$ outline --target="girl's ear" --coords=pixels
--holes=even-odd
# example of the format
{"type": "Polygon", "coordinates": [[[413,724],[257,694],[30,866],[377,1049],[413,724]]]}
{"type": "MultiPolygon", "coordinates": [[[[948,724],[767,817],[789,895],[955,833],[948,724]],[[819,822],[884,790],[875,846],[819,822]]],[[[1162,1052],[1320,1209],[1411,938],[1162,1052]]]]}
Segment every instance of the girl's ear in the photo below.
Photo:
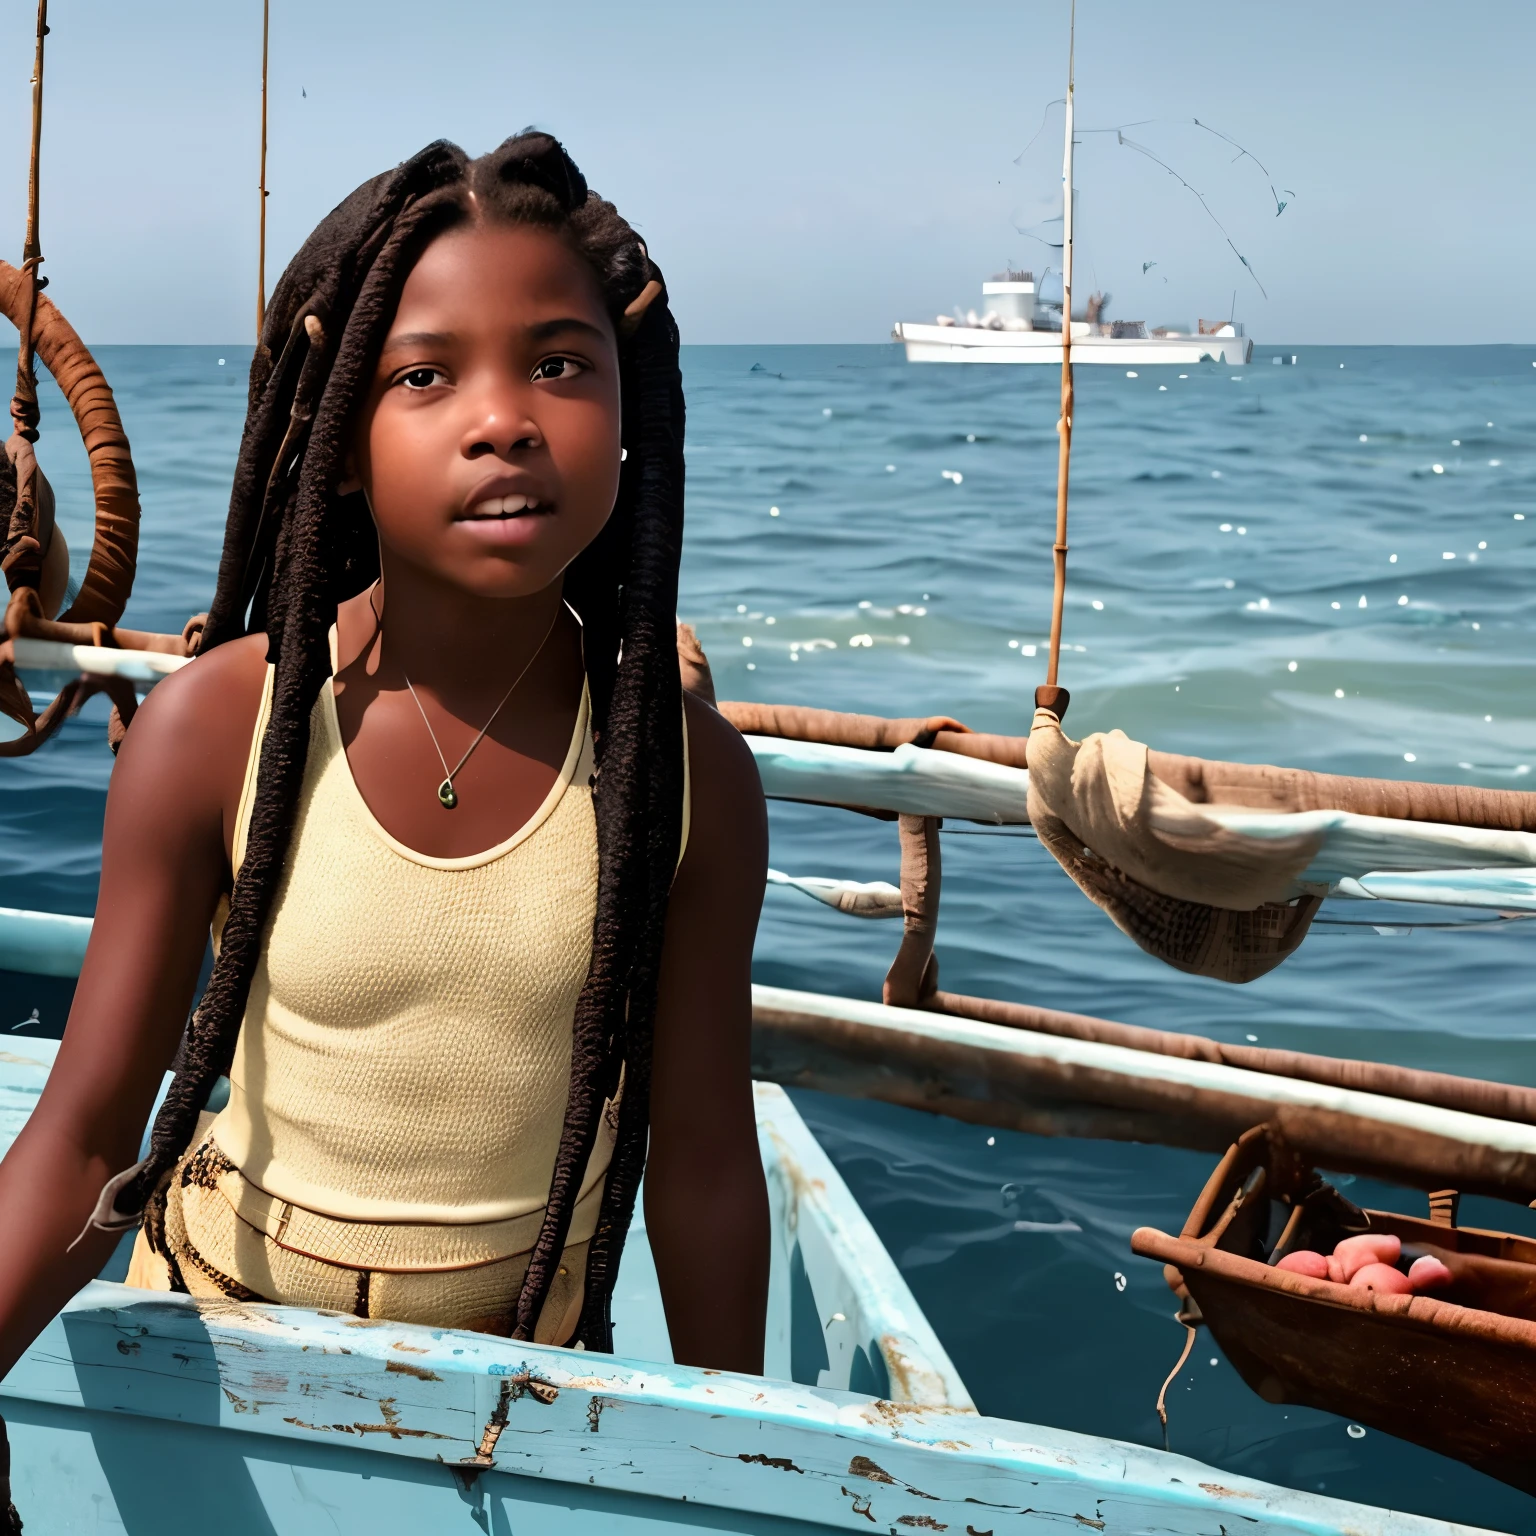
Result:
{"type": "Polygon", "coordinates": [[[353,494],[363,489],[362,481],[357,469],[355,453],[349,450],[343,462],[343,477],[337,487],[337,494],[343,496],[353,494]]]}

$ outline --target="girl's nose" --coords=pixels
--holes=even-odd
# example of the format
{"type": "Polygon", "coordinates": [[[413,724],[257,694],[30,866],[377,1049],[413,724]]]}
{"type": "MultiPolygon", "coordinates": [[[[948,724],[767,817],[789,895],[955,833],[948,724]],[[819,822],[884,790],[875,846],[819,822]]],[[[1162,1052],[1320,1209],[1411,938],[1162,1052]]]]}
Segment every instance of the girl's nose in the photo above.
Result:
{"type": "Polygon", "coordinates": [[[476,403],[463,439],[462,451],[468,459],[490,456],[503,457],[519,451],[541,447],[544,441],[539,425],[529,412],[518,391],[502,388],[486,392],[476,403]]]}

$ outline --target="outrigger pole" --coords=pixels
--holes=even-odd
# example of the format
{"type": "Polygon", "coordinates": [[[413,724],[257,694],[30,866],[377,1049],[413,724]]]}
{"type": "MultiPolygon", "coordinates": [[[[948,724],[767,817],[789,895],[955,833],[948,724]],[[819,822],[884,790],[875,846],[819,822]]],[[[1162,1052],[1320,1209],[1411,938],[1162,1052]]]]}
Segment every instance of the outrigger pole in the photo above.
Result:
{"type": "Polygon", "coordinates": [[[270,0],[263,0],[263,21],[259,188],[260,207],[259,222],[258,289],[256,311],[256,337],[259,344],[264,322],[266,297],[265,286],[266,217],[268,192],[266,185],[267,140],[268,134],[268,57],[270,0]]]}
{"type": "Polygon", "coordinates": [[[1062,374],[1055,542],[1053,547],[1054,583],[1046,685],[1036,688],[1035,707],[1050,709],[1059,719],[1064,716],[1070,699],[1069,691],[1057,686],[1066,579],[1069,475],[1074,394],[1071,355],[1073,248],[1073,159],[1075,66],[1075,0],[1072,0],[1069,39],[1069,74],[1065,105],[1065,138],[1063,180],[1063,236],[1062,374]]]}
{"type": "Polygon", "coordinates": [[[20,332],[16,390],[9,407],[16,432],[27,441],[36,441],[39,416],[32,359],[37,294],[46,283],[46,279],[39,280],[38,269],[42,263],[39,229],[40,153],[42,122],[45,39],[49,29],[47,23],[47,0],[38,0],[34,71],[32,79],[32,126],[30,148],[27,218],[22,265],[27,281],[20,332]]]}

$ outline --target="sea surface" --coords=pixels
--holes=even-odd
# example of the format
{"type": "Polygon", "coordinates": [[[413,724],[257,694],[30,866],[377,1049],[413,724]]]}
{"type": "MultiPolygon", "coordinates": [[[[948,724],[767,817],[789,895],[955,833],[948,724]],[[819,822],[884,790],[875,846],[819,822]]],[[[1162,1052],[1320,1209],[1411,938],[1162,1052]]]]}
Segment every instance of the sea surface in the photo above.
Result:
{"type": "MultiPolygon", "coordinates": [[[[1169,751],[1377,776],[1536,789],[1536,348],[1259,348],[1247,368],[1078,369],[1064,683],[1072,690],[1071,731],[1115,728],[1169,751]]],[[[908,366],[893,346],[687,348],[689,500],[681,611],[698,626],[722,696],[893,714],[950,713],[978,729],[1024,733],[1043,670],[1054,512],[1058,375],[1049,368],[908,366]]],[[[796,1101],[855,1191],[985,1412],[1159,1445],[1154,1399],[1184,1340],[1158,1267],[1131,1256],[1127,1239],[1138,1224],[1177,1231],[1214,1161],[1182,1150],[993,1132],[887,1106],[800,1093],[796,1101]]],[[[1467,914],[1330,902],[1300,952],[1277,971],[1241,989],[1172,972],[1132,947],[1026,835],[946,828],[939,956],[946,987],[1217,1037],[1536,1084],[1535,925],[1422,926],[1467,914]]],[[[243,411],[248,349],[102,348],[140,471],[145,512],[141,565],[128,623],[172,630],[209,602],[243,411]]],[[[1536,1502],[1448,1461],[1319,1411],[1264,1405],[1203,1333],[1170,1395],[1172,1448],[1238,1474],[1508,1531],[1536,1532],[1536,1502]]],[[[86,914],[94,910],[109,759],[98,702],[33,759],[0,762],[0,904],[86,914]]],[[[755,966],[758,981],[876,999],[896,926],[848,919],[785,888],[769,888],[755,966]]],[[[771,859],[789,874],[896,879],[894,827],[830,809],[774,805],[771,859]]],[[[66,410],[48,393],[42,457],[57,487],[78,571],[89,543],[87,473],[66,410]]],[[[0,1004],[27,1031],[59,1032],[69,985],[6,974],[0,1004]]],[[[1521,1209],[1469,1200],[1464,1222],[1536,1231],[1521,1209]]],[[[1415,1211],[1421,1197],[1360,1182],[1350,1195],[1415,1211]]]]}

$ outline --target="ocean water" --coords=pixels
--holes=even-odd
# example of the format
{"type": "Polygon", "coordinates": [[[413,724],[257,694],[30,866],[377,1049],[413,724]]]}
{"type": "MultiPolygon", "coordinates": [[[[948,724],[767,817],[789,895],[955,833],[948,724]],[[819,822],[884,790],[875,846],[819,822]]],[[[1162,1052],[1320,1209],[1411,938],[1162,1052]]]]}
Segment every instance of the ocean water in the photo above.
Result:
{"type": "MultiPolygon", "coordinates": [[[[1246,369],[1078,369],[1064,683],[1073,691],[1072,732],[1115,727],[1168,750],[1353,773],[1525,788],[1536,765],[1536,704],[1529,682],[1536,612],[1536,348],[1260,348],[1246,369]]],[[[979,729],[1024,732],[1044,666],[1054,502],[1058,376],[1050,369],[909,367],[893,347],[688,348],[689,520],[680,605],[708,649],[721,695],[891,714],[948,713],[979,729]]],[[[1130,1255],[1128,1234],[1143,1223],[1177,1231],[1213,1160],[1168,1148],[1013,1136],[884,1106],[800,1093],[796,1100],[881,1233],[984,1411],[1157,1445],[1154,1396],[1184,1341],[1158,1268],[1130,1255]]],[[[1243,989],[1176,974],[1139,953],[1028,837],[947,828],[939,954],[945,986],[1210,1036],[1536,1083],[1531,989],[1536,929],[1517,922],[1379,934],[1356,905],[1330,902],[1298,955],[1243,989]]],[[[248,349],[103,348],[134,449],[146,508],[140,574],[128,623],[173,630],[209,600],[243,407],[248,349]]],[[[1536,1533],[1536,1502],[1450,1462],[1322,1413],[1260,1403],[1204,1334],[1170,1395],[1172,1447],[1237,1473],[1498,1529],[1536,1533]]],[[[98,702],[37,757],[0,764],[0,903],[76,913],[93,911],[109,760],[98,702]]],[[[894,925],[849,920],[784,888],[767,892],[756,978],[783,985],[875,998],[895,944],[894,925]]],[[[790,873],[895,879],[895,829],[830,809],[774,805],[772,862],[790,873]]],[[[85,462],[55,395],[42,448],[78,563],[89,542],[85,462]]],[[[68,984],[0,975],[0,1006],[56,1034],[68,1005],[68,984]]],[[[1473,1201],[1469,1223],[1530,1228],[1529,1212],[1473,1201]]],[[[1376,907],[1375,925],[1436,922],[1456,913],[1376,907]]],[[[1423,1198],[1359,1183],[1352,1196],[1389,1204],[1423,1198]]]]}

